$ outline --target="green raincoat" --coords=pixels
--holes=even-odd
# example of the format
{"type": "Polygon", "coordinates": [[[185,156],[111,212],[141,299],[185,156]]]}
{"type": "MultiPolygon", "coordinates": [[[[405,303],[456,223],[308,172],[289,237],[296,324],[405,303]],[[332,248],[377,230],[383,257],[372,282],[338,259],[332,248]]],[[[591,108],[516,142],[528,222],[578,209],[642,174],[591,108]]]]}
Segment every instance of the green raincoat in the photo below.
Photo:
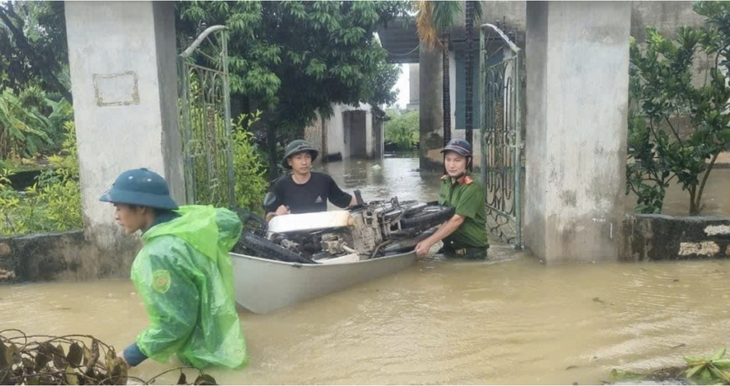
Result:
{"type": "Polygon", "coordinates": [[[248,362],[246,346],[235,304],[231,258],[228,253],[239,238],[242,228],[239,218],[230,210],[209,206],[183,206],[176,211],[181,217],[153,226],[142,235],[145,245],[134,261],[131,272],[131,278],[144,301],[150,320],[150,326],[137,336],[136,343],[140,350],[147,356],[160,362],[167,362],[170,355],[175,354],[183,362],[200,369],[211,366],[238,368],[245,366],[248,362]]]}

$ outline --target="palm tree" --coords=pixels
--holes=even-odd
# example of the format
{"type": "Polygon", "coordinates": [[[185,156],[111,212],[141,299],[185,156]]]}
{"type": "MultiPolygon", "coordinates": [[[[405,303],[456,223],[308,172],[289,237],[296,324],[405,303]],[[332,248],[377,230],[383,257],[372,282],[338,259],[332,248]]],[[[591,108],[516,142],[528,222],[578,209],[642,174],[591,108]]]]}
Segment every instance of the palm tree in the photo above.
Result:
{"type": "Polygon", "coordinates": [[[465,137],[466,141],[472,144],[473,134],[473,80],[474,74],[473,63],[474,51],[473,53],[474,31],[474,23],[481,20],[482,9],[481,4],[473,1],[466,1],[465,29],[466,46],[465,67],[466,86],[465,117],[466,122],[465,129],[465,137]]]}
{"type": "Polygon", "coordinates": [[[431,51],[437,47],[441,47],[443,55],[443,138],[445,145],[451,138],[451,119],[450,96],[449,53],[450,32],[458,15],[462,11],[461,2],[455,1],[416,1],[416,8],[417,12],[416,19],[416,25],[420,41],[426,43],[431,51]]]}

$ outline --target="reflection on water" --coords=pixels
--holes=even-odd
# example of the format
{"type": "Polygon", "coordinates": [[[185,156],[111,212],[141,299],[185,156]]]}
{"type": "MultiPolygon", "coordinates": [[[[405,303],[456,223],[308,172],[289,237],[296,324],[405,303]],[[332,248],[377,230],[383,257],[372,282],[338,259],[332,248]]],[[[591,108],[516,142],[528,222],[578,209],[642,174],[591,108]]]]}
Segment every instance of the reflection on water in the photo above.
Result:
{"type": "MultiPolygon", "coordinates": [[[[414,383],[501,384],[595,384],[607,379],[612,367],[636,370],[682,364],[682,355],[709,353],[730,343],[730,311],[726,306],[730,298],[730,261],[637,264],[597,264],[545,267],[526,254],[498,244],[490,248],[490,256],[505,261],[500,263],[433,260],[423,261],[403,272],[267,315],[240,312],[252,363],[244,371],[212,371],[219,382],[249,384],[410,384],[414,383]]],[[[92,334],[122,350],[146,326],[147,318],[141,300],[128,280],[108,280],[86,283],[54,283],[0,286],[0,329],[19,328],[31,334],[92,334]]],[[[420,177],[417,159],[386,159],[376,162],[354,161],[330,164],[325,167],[345,190],[361,189],[366,200],[385,198],[395,195],[402,199],[436,200],[439,175],[420,177]]],[[[149,361],[131,372],[146,380],[170,367],[149,361]]],[[[726,197],[711,190],[707,196],[716,208],[728,208],[726,197]]],[[[175,383],[176,373],[156,383],[175,383]]],[[[728,188],[726,181],[714,186],[728,188]]]]}
{"type": "Polygon", "coordinates": [[[430,201],[438,199],[439,179],[441,175],[437,173],[433,173],[421,175],[419,171],[419,158],[385,158],[381,160],[346,160],[342,162],[324,164],[321,170],[333,176],[343,190],[350,192],[356,189],[360,190],[365,201],[369,201],[390,198],[397,195],[400,200],[413,200],[430,201]]]}

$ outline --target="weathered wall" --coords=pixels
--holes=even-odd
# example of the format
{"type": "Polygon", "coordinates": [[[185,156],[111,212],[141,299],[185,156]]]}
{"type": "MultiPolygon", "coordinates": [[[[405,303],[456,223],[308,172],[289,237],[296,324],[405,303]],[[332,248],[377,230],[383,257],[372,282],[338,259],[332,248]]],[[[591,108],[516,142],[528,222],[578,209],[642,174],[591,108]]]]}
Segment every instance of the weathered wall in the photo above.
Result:
{"type": "Polygon", "coordinates": [[[113,206],[98,201],[99,197],[110,188],[118,174],[131,168],[146,167],[165,176],[169,184],[173,197],[181,203],[185,200],[183,172],[182,147],[178,125],[175,50],[174,3],[148,2],[68,2],[65,7],[70,69],[77,136],[82,203],[87,240],[106,253],[129,256],[131,251],[118,249],[123,236],[119,227],[115,225],[113,206]]]}
{"type": "MultiPolygon", "coordinates": [[[[631,28],[630,33],[640,42],[645,41],[645,30],[647,26],[655,26],[661,33],[673,36],[676,28],[683,25],[692,26],[703,26],[703,18],[692,11],[692,1],[632,1],[631,6],[631,28]]],[[[481,3],[482,7],[483,22],[490,23],[502,22],[511,30],[516,31],[516,42],[520,47],[524,47],[524,33],[526,29],[526,1],[486,1],[481,3]]]]}
{"type": "Polygon", "coordinates": [[[623,217],[626,152],[626,126],[627,122],[630,3],[608,2],[532,2],[527,5],[527,125],[526,201],[524,224],[525,246],[547,263],[577,262],[618,259],[621,245],[619,232],[623,217]]]}
{"type": "Polygon", "coordinates": [[[324,121],[319,113],[317,113],[317,117],[314,122],[304,129],[304,139],[319,150],[319,157],[312,163],[315,165],[321,164],[326,157],[327,153],[327,145],[325,139],[324,121]]]}
{"type": "Polygon", "coordinates": [[[626,216],[624,223],[625,244],[624,248],[625,252],[620,260],[630,262],[722,258],[730,258],[730,217],[675,217],[663,215],[650,215],[632,214],[626,216]]]}
{"type": "Polygon", "coordinates": [[[368,139],[367,130],[362,130],[365,128],[367,120],[367,113],[364,111],[351,110],[344,113],[346,121],[349,119],[349,124],[345,126],[350,135],[346,135],[347,140],[350,151],[350,157],[364,158],[367,154],[368,146],[368,139]]]}
{"type": "Polygon", "coordinates": [[[100,253],[99,249],[84,236],[84,232],[80,230],[68,232],[31,235],[18,237],[0,238],[0,283],[7,282],[70,280],[86,280],[110,277],[128,277],[134,256],[141,246],[139,237],[128,237],[119,240],[118,247],[123,250],[129,250],[130,254],[116,254],[112,255],[100,253]]]}
{"type": "Polygon", "coordinates": [[[382,154],[383,139],[382,134],[382,122],[375,118],[372,107],[368,104],[360,104],[356,106],[337,104],[332,106],[333,114],[327,119],[321,120],[318,114],[318,119],[305,129],[305,139],[317,147],[323,160],[329,157],[338,160],[354,157],[377,158],[382,154]]]}
{"type": "Polygon", "coordinates": [[[328,155],[334,155],[339,154],[343,159],[349,157],[349,149],[346,145],[345,130],[345,125],[343,111],[343,106],[339,105],[335,105],[333,108],[333,115],[325,120],[325,129],[327,133],[326,138],[327,143],[328,155]]]}

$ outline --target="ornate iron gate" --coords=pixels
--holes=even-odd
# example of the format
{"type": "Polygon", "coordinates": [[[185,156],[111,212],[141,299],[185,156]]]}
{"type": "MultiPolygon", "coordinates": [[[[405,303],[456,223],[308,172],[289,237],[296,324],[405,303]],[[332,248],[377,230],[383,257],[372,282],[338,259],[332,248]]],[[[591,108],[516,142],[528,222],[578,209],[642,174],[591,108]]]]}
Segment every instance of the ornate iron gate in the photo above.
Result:
{"type": "Polygon", "coordinates": [[[523,150],[521,116],[519,71],[520,67],[520,49],[497,27],[491,24],[483,24],[480,30],[480,77],[479,90],[482,102],[480,107],[481,121],[481,176],[486,195],[487,223],[488,230],[502,240],[522,249],[522,186],[523,150]]]}
{"type": "Polygon", "coordinates": [[[188,204],[207,204],[219,206],[235,207],[235,191],[232,148],[230,100],[226,27],[217,25],[205,29],[189,47],[178,57],[179,85],[181,124],[183,136],[184,165],[186,186],[186,198],[188,204]],[[201,65],[201,63],[209,64],[212,68],[201,65]],[[204,42],[206,47],[200,47],[204,42]]]}

